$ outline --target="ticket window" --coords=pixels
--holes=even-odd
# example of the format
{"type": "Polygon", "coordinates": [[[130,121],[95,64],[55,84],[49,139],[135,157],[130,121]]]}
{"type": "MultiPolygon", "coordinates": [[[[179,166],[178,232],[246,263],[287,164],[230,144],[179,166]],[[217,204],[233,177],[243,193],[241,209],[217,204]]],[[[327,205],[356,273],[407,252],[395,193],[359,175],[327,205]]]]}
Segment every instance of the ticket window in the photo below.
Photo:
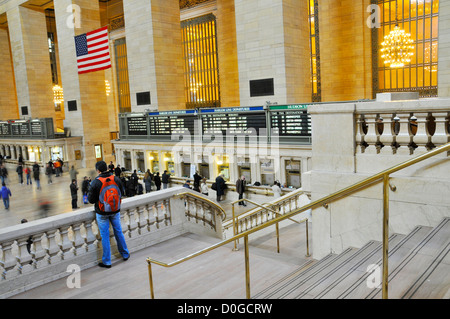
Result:
{"type": "Polygon", "coordinates": [[[157,153],[152,153],[151,151],[148,156],[149,166],[148,166],[151,172],[154,173],[158,172],[160,171],[159,166],[159,158],[157,153]]]}
{"type": "Polygon", "coordinates": [[[247,183],[251,183],[251,167],[250,162],[248,158],[247,158],[241,162],[238,162],[238,178],[241,178],[241,176],[244,176],[247,183]]]}
{"type": "Polygon", "coordinates": [[[264,185],[270,186],[274,184],[275,180],[275,175],[274,164],[273,160],[265,160],[261,161],[261,184],[264,185]]]}
{"type": "Polygon", "coordinates": [[[288,187],[300,188],[301,186],[301,178],[300,165],[300,161],[287,161],[285,162],[286,176],[286,183],[288,187]]]}
{"type": "Polygon", "coordinates": [[[200,164],[200,175],[208,180],[210,179],[210,177],[209,164],[205,163],[201,163],[203,164],[200,164]]]}
{"type": "Polygon", "coordinates": [[[55,146],[55,147],[50,148],[50,157],[53,162],[59,158],[64,161],[63,150],[63,148],[59,146],[55,146]]]}
{"type": "Polygon", "coordinates": [[[137,171],[140,172],[145,172],[145,162],[144,153],[142,152],[138,152],[136,153],[137,171]]]}
{"type": "Polygon", "coordinates": [[[228,157],[226,156],[217,156],[216,158],[216,162],[218,175],[221,174],[223,174],[224,179],[228,182],[230,178],[229,167],[228,157]]]}
{"type": "Polygon", "coordinates": [[[163,170],[167,170],[167,172],[173,176],[175,175],[175,165],[173,157],[171,153],[163,153],[163,166],[161,174],[165,171],[163,170]]]}
{"type": "Polygon", "coordinates": [[[182,177],[190,178],[191,176],[191,164],[189,163],[184,163],[183,161],[182,166],[182,177]]]}
{"type": "Polygon", "coordinates": [[[131,161],[131,155],[129,151],[125,151],[123,152],[124,158],[124,166],[125,170],[126,170],[130,171],[132,166],[131,161]]]}

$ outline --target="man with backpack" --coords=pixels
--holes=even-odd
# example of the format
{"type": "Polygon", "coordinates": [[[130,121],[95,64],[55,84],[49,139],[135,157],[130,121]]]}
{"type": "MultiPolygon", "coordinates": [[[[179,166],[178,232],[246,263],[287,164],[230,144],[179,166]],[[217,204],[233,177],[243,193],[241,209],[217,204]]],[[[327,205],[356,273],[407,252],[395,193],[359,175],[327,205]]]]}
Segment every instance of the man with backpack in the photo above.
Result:
{"type": "Polygon", "coordinates": [[[121,227],[120,218],[120,210],[121,200],[124,189],[120,179],[109,172],[106,162],[100,161],[95,164],[96,171],[99,175],[92,181],[88,194],[88,199],[91,204],[95,204],[96,217],[97,223],[102,240],[103,253],[102,260],[98,265],[104,268],[111,268],[111,252],[109,232],[110,223],[113,229],[118,249],[123,258],[126,262],[130,256],[121,227]]]}

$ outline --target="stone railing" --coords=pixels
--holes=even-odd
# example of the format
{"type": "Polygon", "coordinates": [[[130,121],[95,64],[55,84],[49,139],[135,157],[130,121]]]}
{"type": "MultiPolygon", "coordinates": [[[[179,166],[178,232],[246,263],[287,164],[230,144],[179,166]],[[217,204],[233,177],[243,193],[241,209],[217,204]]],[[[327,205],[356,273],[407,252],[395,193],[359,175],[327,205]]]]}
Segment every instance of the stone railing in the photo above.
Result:
{"type": "Polygon", "coordinates": [[[450,141],[449,125],[450,109],[449,100],[422,100],[418,101],[383,103],[383,108],[374,110],[370,103],[357,105],[356,110],[356,139],[357,153],[380,154],[390,155],[394,154],[409,155],[419,155],[434,148],[445,144],[450,141]]]}
{"type": "MultiPolygon", "coordinates": [[[[54,280],[68,276],[67,270],[69,265],[77,265],[81,270],[94,266],[100,261],[102,252],[101,242],[95,219],[95,213],[91,207],[34,221],[0,230],[0,270],[2,274],[0,281],[0,298],[5,298],[54,280]]],[[[122,227],[130,252],[136,251],[177,236],[187,232],[193,232],[221,237],[222,233],[221,217],[216,217],[217,211],[215,207],[209,207],[210,203],[199,200],[189,202],[190,210],[185,204],[185,199],[175,195],[181,193],[194,192],[181,187],[177,187],[147,194],[124,199],[122,203],[121,218],[122,227]],[[202,211],[202,215],[188,214],[196,204],[201,208],[195,208],[202,211]]],[[[112,254],[118,255],[115,240],[111,240],[112,254]]]]}

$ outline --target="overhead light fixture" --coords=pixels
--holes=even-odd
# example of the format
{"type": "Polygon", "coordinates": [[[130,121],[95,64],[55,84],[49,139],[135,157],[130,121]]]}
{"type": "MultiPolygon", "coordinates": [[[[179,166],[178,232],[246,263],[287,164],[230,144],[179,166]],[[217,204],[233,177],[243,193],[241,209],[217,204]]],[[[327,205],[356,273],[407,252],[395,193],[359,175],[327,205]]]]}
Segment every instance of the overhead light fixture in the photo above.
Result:
{"type": "Polygon", "coordinates": [[[384,59],[384,63],[388,65],[392,68],[401,68],[406,64],[411,62],[411,58],[414,54],[413,52],[414,48],[413,41],[410,34],[401,29],[397,24],[388,36],[386,35],[381,45],[382,58],[384,59]]]}

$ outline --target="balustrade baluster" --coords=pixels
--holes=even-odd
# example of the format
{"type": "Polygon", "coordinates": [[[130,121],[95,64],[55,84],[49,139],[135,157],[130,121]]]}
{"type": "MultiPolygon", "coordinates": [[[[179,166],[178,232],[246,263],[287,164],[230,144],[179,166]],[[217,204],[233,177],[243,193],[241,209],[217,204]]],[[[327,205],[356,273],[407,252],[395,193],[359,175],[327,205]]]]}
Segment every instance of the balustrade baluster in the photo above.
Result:
{"type": "Polygon", "coordinates": [[[79,255],[81,255],[86,252],[86,248],[84,247],[85,243],[85,237],[84,239],[81,233],[81,226],[84,224],[81,222],[73,225],[72,226],[73,238],[74,254],[78,256],[79,255]]]}
{"type": "Polygon", "coordinates": [[[66,225],[59,228],[59,230],[61,238],[61,242],[59,245],[60,249],[62,252],[62,259],[66,260],[74,256],[74,252],[73,249],[74,245],[72,241],[70,241],[69,236],[69,231],[70,225],[66,225]]]}
{"type": "Polygon", "coordinates": [[[140,235],[141,235],[145,234],[149,232],[148,210],[148,205],[144,206],[146,207],[139,206],[141,207],[137,207],[138,220],[137,225],[138,223],[138,231],[140,235]]]}
{"type": "Polygon", "coordinates": [[[30,236],[24,236],[26,237],[21,237],[17,239],[18,253],[18,257],[17,255],[16,259],[19,265],[18,269],[21,275],[22,274],[27,273],[31,271],[33,268],[31,265],[32,261],[32,256],[28,251],[27,246],[28,242],[29,244],[30,236]]]}
{"type": "Polygon", "coordinates": [[[97,239],[97,238],[94,233],[93,228],[93,226],[94,220],[90,221],[85,221],[84,224],[85,229],[86,233],[85,241],[86,245],[86,252],[90,252],[96,249],[96,247],[95,243],[97,239]]]}
{"type": "Polygon", "coordinates": [[[411,138],[409,130],[409,123],[408,114],[401,114],[401,118],[398,113],[394,119],[395,120],[397,124],[396,125],[398,128],[396,137],[396,141],[398,144],[397,154],[400,155],[409,155],[411,154],[410,149],[409,147],[411,142],[411,138]]]}
{"type": "MultiPolygon", "coordinates": [[[[447,134],[446,127],[446,118],[448,115],[448,113],[440,112],[437,112],[432,114],[435,118],[435,130],[434,134],[431,138],[431,142],[437,147],[438,147],[447,143],[450,142],[450,134],[447,134]]],[[[445,156],[445,153],[443,153],[442,156],[445,156]]]]}
{"type": "Polygon", "coordinates": [[[40,268],[49,263],[43,259],[47,256],[47,255],[46,251],[43,246],[42,243],[43,238],[43,234],[42,233],[40,234],[36,234],[31,237],[32,247],[35,250],[31,249],[31,253],[33,257],[34,261],[34,267],[36,268],[40,268]]]}
{"type": "Polygon", "coordinates": [[[367,132],[365,136],[364,135],[364,140],[367,144],[365,151],[366,154],[377,154],[379,150],[379,146],[377,149],[378,136],[377,129],[376,131],[377,123],[377,115],[375,114],[364,114],[367,126],[367,132]]]}
{"type": "Polygon", "coordinates": [[[0,263],[4,270],[2,276],[5,279],[13,278],[17,276],[17,272],[12,271],[16,266],[17,265],[17,261],[14,257],[12,253],[13,244],[15,243],[15,240],[10,241],[1,243],[1,248],[3,253],[3,257],[0,263]]]}
{"type": "Polygon", "coordinates": [[[156,207],[157,204],[155,203],[154,205],[150,205],[146,206],[146,208],[148,212],[148,231],[151,231],[151,227],[155,225],[156,223],[155,211],[156,207]]]}
{"type": "Polygon", "coordinates": [[[139,233],[138,224],[136,220],[136,212],[138,211],[139,207],[137,207],[134,209],[127,210],[129,223],[128,226],[128,234],[130,238],[132,238],[136,237],[139,233]]]}
{"type": "Polygon", "coordinates": [[[381,148],[380,153],[386,155],[391,155],[395,153],[396,152],[396,148],[394,144],[394,138],[393,125],[394,123],[392,118],[392,114],[382,114],[379,116],[383,119],[382,123],[383,127],[381,132],[381,122],[379,126],[380,130],[379,142],[385,146],[381,148]]]}
{"type": "Polygon", "coordinates": [[[60,248],[56,241],[56,235],[57,229],[52,229],[54,230],[49,230],[45,233],[48,240],[48,245],[46,251],[47,251],[48,259],[49,263],[53,263],[61,260],[61,256],[57,254],[60,252],[60,248]]]}
{"type": "Polygon", "coordinates": [[[411,149],[413,155],[417,156],[427,152],[427,145],[429,140],[427,132],[427,121],[428,113],[414,113],[414,115],[410,117],[410,130],[412,138],[411,149]]]}

